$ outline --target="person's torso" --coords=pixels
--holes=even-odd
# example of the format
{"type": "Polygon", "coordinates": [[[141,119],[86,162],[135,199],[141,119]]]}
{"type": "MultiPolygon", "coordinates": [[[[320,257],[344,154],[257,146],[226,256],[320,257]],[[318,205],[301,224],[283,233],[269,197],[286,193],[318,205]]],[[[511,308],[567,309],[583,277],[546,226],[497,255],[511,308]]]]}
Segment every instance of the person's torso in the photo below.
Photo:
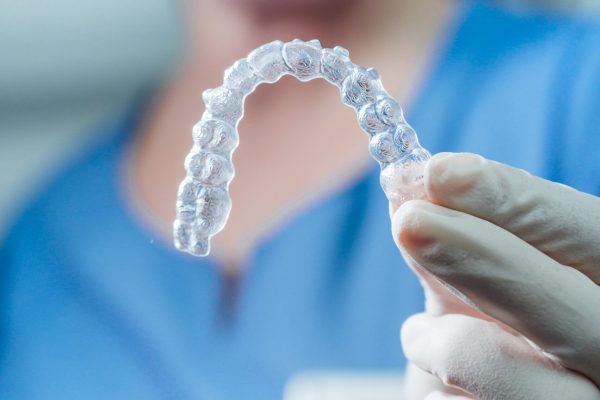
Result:
{"type": "MultiPolygon", "coordinates": [[[[284,222],[258,244],[246,262],[244,275],[235,280],[224,277],[214,259],[198,259],[179,253],[148,230],[132,214],[122,194],[122,158],[126,151],[136,118],[129,117],[106,129],[117,132],[59,176],[30,208],[8,238],[0,256],[2,268],[3,323],[0,353],[0,398],[82,398],[279,399],[286,381],[298,372],[320,370],[355,371],[401,371],[405,365],[397,333],[403,320],[422,309],[422,293],[417,281],[403,261],[391,238],[386,200],[380,188],[375,165],[355,182],[326,198],[318,199],[284,222]]],[[[468,7],[453,40],[448,43],[407,119],[419,133],[422,145],[433,151],[471,151],[598,195],[600,189],[600,161],[596,155],[600,142],[600,54],[600,29],[587,24],[540,16],[518,17],[487,5],[468,7]]]]}

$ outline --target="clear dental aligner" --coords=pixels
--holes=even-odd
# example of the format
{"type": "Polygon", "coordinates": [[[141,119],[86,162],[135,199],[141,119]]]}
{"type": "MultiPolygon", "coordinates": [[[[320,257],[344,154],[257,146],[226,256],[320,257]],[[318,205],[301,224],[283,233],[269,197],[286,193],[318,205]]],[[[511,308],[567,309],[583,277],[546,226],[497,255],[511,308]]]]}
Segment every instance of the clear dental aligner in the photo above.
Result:
{"type": "Polygon", "coordinates": [[[193,128],[194,145],[185,160],[186,177],[179,186],[177,198],[177,215],[174,225],[174,243],[178,249],[197,256],[206,256],[210,251],[210,239],[225,226],[231,207],[231,200],[228,189],[235,172],[231,156],[239,141],[237,126],[243,115],[244,99],[261,83],[274,83],[285,75],[293,75],[301,81],[323,78],[340,88],[342,102],[356,110],[359,124],[369,137],[369,151],[381,167],[380,183],[388,199],[395,204],[420,196],[422,181],[422,166],[430,157],[430,153],[420,146],[414,130],[405,122],[400,106],[383,88],[379,73],[373,68],[366,69],[351,63],[347,49],[342,47],[322,48],[319,40],[303,41],[296,39],[290,42],[274,41],[257,48],[245,58],[237,61],[225,71],[223,85],[203,92],[205,111],[201,119],[193,128]]]}

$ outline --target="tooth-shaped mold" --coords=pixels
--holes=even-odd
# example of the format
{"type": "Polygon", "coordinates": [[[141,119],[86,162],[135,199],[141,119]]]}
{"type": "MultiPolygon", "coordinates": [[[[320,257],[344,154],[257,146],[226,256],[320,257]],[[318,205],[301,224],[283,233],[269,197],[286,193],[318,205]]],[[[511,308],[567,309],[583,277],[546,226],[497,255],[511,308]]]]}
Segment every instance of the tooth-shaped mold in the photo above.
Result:
{"type": "Polygon", "coordinates": [[[342,101],[355,109],[360,127],[369,135],[369,151],[381,167],[380,183],[388,199],[395,204],[422,196],[422,173],[425,162],[430,158],[430,154],[420,146],[414,129],[404,121],[400,106],[383,88],[378,72],[372,68],[364,68],[357,66],[350,61],[348,52],[344,47],[322,48],[319,40],[303,41],[296,39],[290,42],[274,41],[257,48],[244,59],[240,59],[224,72],[223,85],[203,92],[205,111],[201,119],[192,129],[194,145],[185,160],[186,177],[179,186],[176,205],[176,219],[173,226],[175,248],[197,256],[206,256],[210,251],[210,238],[224,228],[232,206],[228,188],[234,174],[232,154],[239,142],[237,127],[242,116],[244,99],[261,83],[272,83],[278,81],[283,75],[290,74],[303,81],[322,77],[339,88],[342,101]]]}
{"type": "Polygon", "coordinates": [[[321,57],[321,72],[323,77],[330,82],[339,86],[351,71],[352,64],[349,58],[349,54],[347,50],[341,46],[337,46],[332,49],[323,49],[321,57]]]}
{"type": "Polygon", "coordinates": [[[369,103],[361,108],[358,114],[358,119],[360,127],[370,136],[389,129],[389,127],[379,116],[376,110],[376,103],[369,103]]]}
{"type": "Polygon", "coordinates": [[[198,223],[202,224],[204,229],[203,233],[209,236],[213,235],[222,229],[225,223],[231,207],[231,201],[228,193],[222,188],[216,188],[204,187],[199,194],[197,209],[198,223]]]}
{"type": "Polygon", "coordinates": [[[321,44],[317,41],[304,42],[296,39],[291,42],[284,44],[283,49],[283,57],[292,74],[301,81],[307,81],[316,78],[320,76],[321,62],[321,44]]]}
{"type": "Polygon", "coordinates": [[[385,164],[392,163],[400,159],[403,153],[401,149],[397,148],[394,142],[394,137],[392,132],[381,132],[372,137],[369,144],[369,149],[373,158],[381,164],[385,164]]]}
{"type": "Polygon", "coordinates": [[[247,58],[248,63],[257,75],[261,77],[261,81],[267,83],[273,83],[280,79],[285,74],[290,72],[284,60],[282,52],[283,42],[281,41],[274,41],[261,46],[250,53],[247,58]]]}
{"type": "Polygon", "coordinates": [[[342,101],[346,104],[356,109],[358,109],[366,104],[373,102],[378,94],[383,90],[381,84],[377,71],[372,68],[366,69],[359,67],[355,67],[343,82],[342,85],[342,101]]]}
{"type": "Polygon", "coordinates": [[[224,121],[213,118],[207,115],[202,118],[200,122],[195,125],[192,130],[194,142],[196,145],[204,150],[225,153],[227,154],[237,147],[238,143],[238,136],[235,127],[224,121]]]}
{"type": "Polygon", "coordinates": [[[241,59],[236,62],[224,72],[224,85],[230,89],[236,90],[244,96],[252,92],[259,83],[261,79],[254,71],[246,59],[241,59]]]}
{"type": "Polygon", "coordinates": [[[415,147],[419,147],[418,140],[414,129],[404,122],[397,125],[394,129],[394,140],[396,147],[400,149],[404,152],[408,151],[415,147]]]}
{"type": "Polygon", "coordinates": [[[243,112],[242,105],[243,98],[236,91],[223,86],[221,86],[216,88],[207,90],[203,92],[203,98],[206,108],[212,115],[229,123],[235,125],[241,117],[243,112]]]}
{"type": "Polygon", "coordinates": [[[216,186],[228,183],[233,178],[233,167],[230,161],[220,154],[202,150],[196,147],[187,157],[185,163],[187,167],[187,175],[199,183],[209,186],[216,186]]]}
{"type": "Polygon", "coordinates": [[[192,224],[176,219],[173,226],[174,234],[174,243],[176,248],[182,251],[190,252],[190,246],[191,240],[190,240],[193,228],[192,229],[192,224]]]}
{"type": "Polygon", "coordinates": [[[389,96],[382,96],[375,104],[375,108],[378,119],[384,124],[388,126],[395,126],[403,121],[403,117],[402,110],[398,103],[394,99],[389,96]]]}

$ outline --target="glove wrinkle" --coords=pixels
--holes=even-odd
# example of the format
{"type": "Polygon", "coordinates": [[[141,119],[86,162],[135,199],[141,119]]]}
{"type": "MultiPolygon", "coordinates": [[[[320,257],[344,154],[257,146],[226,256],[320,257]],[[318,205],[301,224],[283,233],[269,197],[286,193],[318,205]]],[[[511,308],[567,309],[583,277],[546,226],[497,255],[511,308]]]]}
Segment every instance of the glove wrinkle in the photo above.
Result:
{"type": "Polygon", "coordinates": [[[600,284],[600,199],[565,186],[536,177],[522,170],[504,165],[473,154],[453,154],[443,153],[433,157],[426,166],[424,173],[425,189],[429,200],[436,204],[479,217],[507,230],[529,243],[560,263],[578,269],[592,279],[596,284],[600,284]]]}
{"type": "MultiPolygon", "coordinates": [[[[600,320],[600,309],[594,305],[600,304],[600,292],[595,284],[577,270],[563,266],[509,232],[489,222],[464,213],[448,209],[420,200],[415,200],[403,204],[395,215],[394,229],[399,245],[412,260],[436,278],[463,302],[517,330],[535,342],[542,348],[558,357],[565,366],[589,376],[590,371],[597,371],[599,347],[597,325],[600,320]],[[579,295],[573,296],[574,287],[579,295]]],[[[600,378],[592,375],[592,379],[596,380],[600,378]]]]}

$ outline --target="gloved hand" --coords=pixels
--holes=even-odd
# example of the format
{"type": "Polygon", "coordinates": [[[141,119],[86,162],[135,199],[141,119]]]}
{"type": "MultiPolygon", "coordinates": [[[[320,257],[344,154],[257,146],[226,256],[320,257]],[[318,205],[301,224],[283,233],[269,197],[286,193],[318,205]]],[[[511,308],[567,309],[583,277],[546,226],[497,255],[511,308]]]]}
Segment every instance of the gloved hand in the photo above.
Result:
{"type": "Polygon", "coordinates": [[[444,153],[434,156],[425,168],[425,190],[428,201],[408,201],[397,210],[392,210],[393,234],[398,246],[411,266],[420,277],[426,292],[426,312],[412,317],[404,324],[401,334],[403,349],[410,363],[407,379],[408,399],[432,399],[478,398],[482,400],[527,399],[567,399],[588,400],[600,398],[600,199],[533,176],[523,171],[473,155],[444,153]]]}

